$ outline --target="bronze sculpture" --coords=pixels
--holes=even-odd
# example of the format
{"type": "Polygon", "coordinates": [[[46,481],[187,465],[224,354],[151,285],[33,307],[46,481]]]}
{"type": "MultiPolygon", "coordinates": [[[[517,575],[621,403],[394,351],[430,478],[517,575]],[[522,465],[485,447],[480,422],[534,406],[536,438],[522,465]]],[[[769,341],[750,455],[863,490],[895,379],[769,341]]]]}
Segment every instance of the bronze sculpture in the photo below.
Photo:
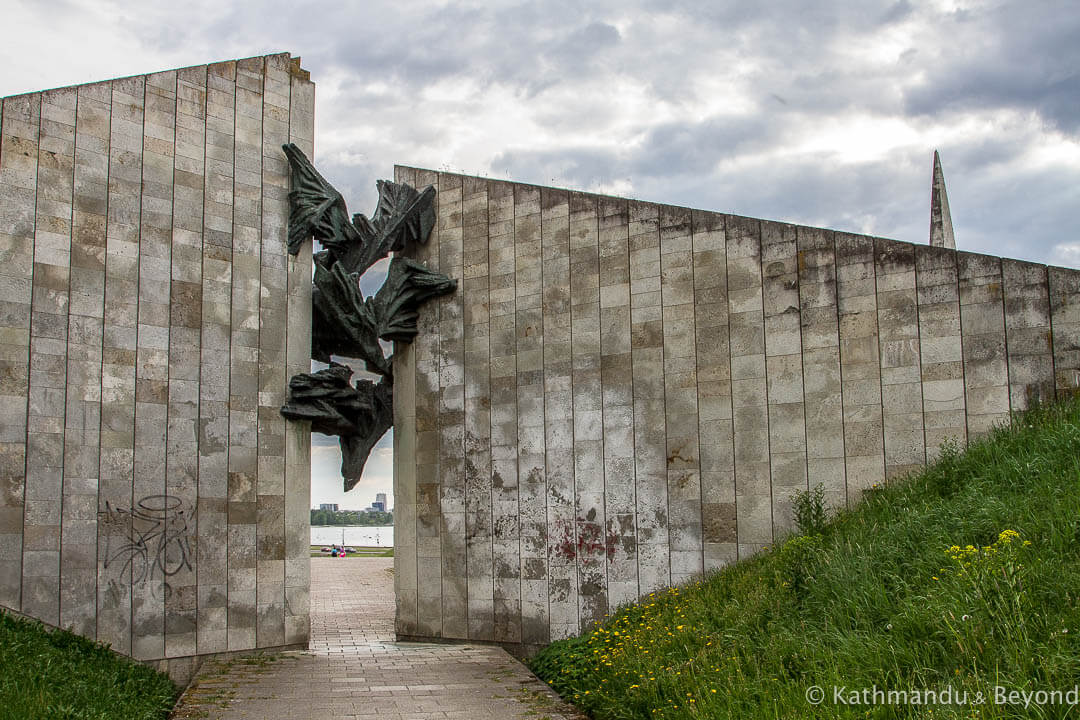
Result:
{"type": "Polygon", "coordinates": [[[371,220],[360,213],[349,219],[344,199],[293,143],[282,146],[292,166],[288,250],[294,256],[309,237],[326,249],[313,253],[314,270],[312,296],[312,357],[331,366],[314,373],[301,373],[290,379],[290,396],[280,412],[288,419],[311,421],[311,430],[338,436],[342,452],[342,474],[346,492],[356,485],[375,442],[392,426],[392,357],[385,357],[379,340],[411,343],[417,332],[418,307],[432,298],[454,292],[457,282],[399,255],[391,259],[385,282],[373,297],[365,298],[359,288],[359,277],[376,262],[415,243],[426,243],[436,220],[432,205],[436,192],[431,186],[419,191],[406,184],[379,180],[379,201],[371,220]],[[351,384],[352,368],[333,361],[333,356],[361,359],[367,371],[380,376],[378,381],[363,379],[351,384]]]}

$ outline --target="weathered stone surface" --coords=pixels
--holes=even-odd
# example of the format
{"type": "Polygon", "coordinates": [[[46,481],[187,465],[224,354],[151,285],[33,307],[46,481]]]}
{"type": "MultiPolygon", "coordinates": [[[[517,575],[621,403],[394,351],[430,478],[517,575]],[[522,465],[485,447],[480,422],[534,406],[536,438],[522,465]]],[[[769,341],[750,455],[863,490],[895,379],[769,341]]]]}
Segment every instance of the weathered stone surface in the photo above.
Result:
{"type": "Polygon", "coordinates": [[[309,450],[305,427],[286,435],[277,408],[284,399],[289,343],[303,348],[303,370],[310,368],[310,320],[286,308],[292,298],[303,298],[310,318],[310,255],[286,265],[288,167],[276,148],[293,139],[310,149],[312,85],[287,54],[158,73],[3,99],[0,147],[0,393],[0,447],[0,604],[74,630],[141,659],[181,658],[233,649],[307,641],[307,573],[291,581],[296,612],[286,634],[286,514],[301,533],[302,549],[291,532],[293,557],[308,557],[309,450]]]}
{"type": "Polygon", "coordinates": [[[614,606],[758,551],[791,531],[791,494],[822,485],[830,507],[855,502],[863,490],[921,467],[947,439],[964,441],[1030,398],[1070,390],[1074,383],[1075,272],[862,236],[641,202],[398,167],[396,181],[439,186],[437,221],[429,246],[413,246],[408,257],[453,278],[462,277],[458,292],[420,309],[416,343],[394,357],[394,383],[409,385],[395,400],[395,485],[402,521],[398,526],[398,632],[412,636],[465,637],[530,646],[568,635],[601,620],[614,606]]]}

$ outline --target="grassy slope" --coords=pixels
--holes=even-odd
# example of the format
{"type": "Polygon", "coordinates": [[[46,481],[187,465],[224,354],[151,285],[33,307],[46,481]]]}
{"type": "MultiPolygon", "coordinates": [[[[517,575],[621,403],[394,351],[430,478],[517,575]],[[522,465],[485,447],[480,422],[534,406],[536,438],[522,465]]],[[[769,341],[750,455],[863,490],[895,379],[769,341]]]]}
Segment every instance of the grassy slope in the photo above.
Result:
{"type": "Polygon", "coordinates": [[[0,612],[0,717],[13,720],[45,718],[52,720],[163,720],[172,708],[177,691],[167,676],[139,663],[119,656],[102,646],[65,631],[49,631],[38,623],[0,612]]]}
{"type": "Polygon", "coordinates": [[[598,718],[758,717],[1074,717],[1080,708],[994,705],[992,689],[1069,689],[1080,679],[1080,401],[1032,412],[960,454],[954,452],[906,483],[869,492],[866,502],[834,519],[820,535],[804,536],[687,587],[664,591],[618,612],[596,631],[552,645],[533,660],[532,668],[562,694],[598,718]],[[833,685],[850,688],[930,689],[983,692],[987,702],[981,706],[845,705],[833,703],[833,685]],[[810,707],[804,694],[810,685],[821,685],[829,694],[821,707],[810,707]]]}

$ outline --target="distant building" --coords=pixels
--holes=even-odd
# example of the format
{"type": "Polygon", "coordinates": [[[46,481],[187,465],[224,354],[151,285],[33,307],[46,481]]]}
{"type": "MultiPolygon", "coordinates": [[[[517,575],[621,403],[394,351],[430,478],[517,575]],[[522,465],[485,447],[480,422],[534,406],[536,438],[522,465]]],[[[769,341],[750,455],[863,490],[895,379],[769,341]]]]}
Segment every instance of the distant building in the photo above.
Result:
{"type": "Polygon", "coordinates": [[[387,493],[376,493],[376,499],[368,510],[370,511],[387,512],[387,493]]]}
{"type": "Polygon", "coordinates": [[[339,505],[335,503],[322,503],[318,506],[320,510],[336,512],[340,511],[339,510],[339,505]]]}

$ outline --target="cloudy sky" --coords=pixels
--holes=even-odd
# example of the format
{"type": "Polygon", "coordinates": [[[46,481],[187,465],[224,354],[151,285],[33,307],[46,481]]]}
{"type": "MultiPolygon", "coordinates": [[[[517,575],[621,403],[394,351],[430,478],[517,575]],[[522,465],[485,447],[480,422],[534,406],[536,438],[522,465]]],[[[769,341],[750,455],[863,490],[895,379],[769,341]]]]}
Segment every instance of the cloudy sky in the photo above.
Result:
{"type": "MultiPolygon", "coordinates": [[[[1080,8],[1075,2],[928,1],[678,0],[531,1],[306,3],[302,1],[125,3],[96,0],[4,1],[5,35],[0,95],[279,51],[300,55],[316,84],[316,164],[344,193],[353,212],[371,213],[376,177],[390,177],[395,163],[598,191],[649,200],[879,235],[916,243],[928,240],[931,151],[940,149],[959,248],[1080,268],[1080,8]]],[[[355,491],[342,496],[334,447],[315,447],[313,499],[360,507],[391,487],[391,454],[385,441],[355,491]]]]}

